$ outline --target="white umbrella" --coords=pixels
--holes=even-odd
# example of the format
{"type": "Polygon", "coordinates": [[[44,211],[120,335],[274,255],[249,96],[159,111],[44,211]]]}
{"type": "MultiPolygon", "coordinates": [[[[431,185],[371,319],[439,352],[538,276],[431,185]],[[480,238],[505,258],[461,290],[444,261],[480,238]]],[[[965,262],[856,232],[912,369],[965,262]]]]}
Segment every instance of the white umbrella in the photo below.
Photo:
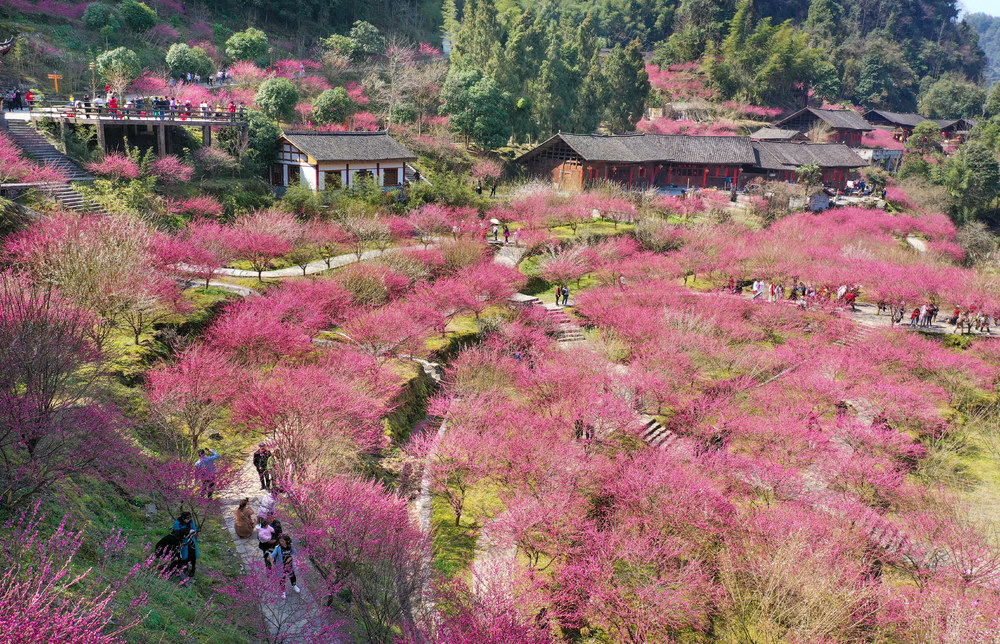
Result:
{"type": "Polygon", "coordinates": [[[490,218],[490,223],[499,225],[500,223],[499,219],[493,218],[491,220],[490,218]]]}

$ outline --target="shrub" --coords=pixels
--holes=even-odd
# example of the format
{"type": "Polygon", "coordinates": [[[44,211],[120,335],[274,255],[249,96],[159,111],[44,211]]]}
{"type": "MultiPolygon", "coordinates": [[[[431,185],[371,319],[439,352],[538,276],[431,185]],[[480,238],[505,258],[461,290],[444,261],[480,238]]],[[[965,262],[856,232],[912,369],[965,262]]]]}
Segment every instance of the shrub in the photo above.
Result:
{"type": "Polygon", "coordinates": [[[132,31],[137,33],[144,32],[154,27],[157,23],[157,16],[154,10],[144,3],[133,0],[124,0],[118,5],[118,10],[126,26],[132,31]]]}
{"type": "Polygon", "coordinates": [[[279,77],[266,79],[259,88],[254,100],[258,107],[267,115],[277,120],[291,121],[294,117],[299,97],[299,91],[291,81],[285,78],[279,77]]]}
{"type": "Polygon", "coordinates": [[[344,87],[338,87],[323,92],[315,99],[312,105],[311,116],[313,121],[320,124],[337,123],[342,123],[353,113],[354,103],[344,87]]]}
{"type": "Polygon", "coordinates": [[[150,165],[151,174],[164,183],[171,184],[189,181],[193,177],[194,171],[191,167],[185,164],[177,157],[173,155],[168,155],[153,161],[150,165]]]}
{"type": "Polygon", "coordinates": [[[244,31],[235,33],[226,42],[226,52],[229,57],[239,61],[257,61],[262,60],[266,57],[268,48],[268,40],[264,31],[251,27],[244,31]]]}
{"type": "Polygon", "coordinates": [[[106,25],[119,23],[116,10],[111,6],[103,2],[94,2],[87,5],[85,10],[81,19],[85,27],[93,31],[97,31],[106,25]]]}

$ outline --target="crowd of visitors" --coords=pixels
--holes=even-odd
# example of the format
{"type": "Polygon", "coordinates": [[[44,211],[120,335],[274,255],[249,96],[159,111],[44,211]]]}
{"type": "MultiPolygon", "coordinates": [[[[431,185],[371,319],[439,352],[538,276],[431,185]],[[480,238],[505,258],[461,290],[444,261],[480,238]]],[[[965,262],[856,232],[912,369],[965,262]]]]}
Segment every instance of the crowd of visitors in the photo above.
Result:
{"type": "MultiPolygon", "coordinates": [[[[207,87],[220,86],[232,81],[232,77],[228,69],[222,69],[214,74],[210,74],[203,78],[200,74],[194,74],[187,72],[182,80],[184,80],[189,84],[191,83],[200,84],[204,83],[207,87]]],[[[171,77],[169,83],[170,87],[175,87],[179,81],[176,77],[171,77]]]]}
{"type": "Polygon", "coordinates": [[[0,111],[13,111],[29,109],[35,100],[35,96],[31,90],[9,89],[0,94],[0,111]]]}

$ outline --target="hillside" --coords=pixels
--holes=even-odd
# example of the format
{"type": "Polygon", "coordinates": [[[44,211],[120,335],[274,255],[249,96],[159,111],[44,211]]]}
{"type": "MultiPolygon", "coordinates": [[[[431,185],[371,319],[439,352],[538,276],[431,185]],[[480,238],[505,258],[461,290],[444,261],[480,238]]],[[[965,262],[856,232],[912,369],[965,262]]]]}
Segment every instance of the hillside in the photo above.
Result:
{"type": "Polygon", "coordinates": [[[988,84],[992,84],[1000,81],[1000,18],[982,13],[967,15],[966,20],[977,32],[980,46],[983,50],[987,59],[987,64],[985,70],[985,77],[988,84]]]}

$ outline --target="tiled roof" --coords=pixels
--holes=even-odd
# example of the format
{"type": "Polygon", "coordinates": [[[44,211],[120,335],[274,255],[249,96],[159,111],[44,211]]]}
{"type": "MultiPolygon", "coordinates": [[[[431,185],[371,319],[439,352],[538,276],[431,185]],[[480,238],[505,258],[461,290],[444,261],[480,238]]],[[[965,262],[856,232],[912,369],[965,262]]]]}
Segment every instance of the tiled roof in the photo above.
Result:
{"type": "Polygon", "coordinates": [[[560,139],[586,161],[629,163],[666,162],[703,164],[738,164],[753,163],[755,159],[748,137],[722,136],[702,136],[639,134],[617,135],[581,135],[560,133],[517,159],[523,162],[560,139]]]}
{"type": "Polygon", "coordinates": [[[773,124],[774,127],[778,127],[806,112],[811,113],[828,124],[832,128],[868,131],[872,130],[872,126],[854,110],[832,110],[807,107],[773,124]]]}
{"type": "Polygon", "coordinates": [[[756,165],[764,169],[783,170],[793,169],[810,164],[816,164],[822,168],[833,167],[861,167],[869,165],[848,147],[838,143],[828,143],[816,144],[789,142],[760,141],[752,143],[757,157],[756,165]]]}
{"type": "Polygon", "coordinates": [[[877,115],[893,124],[913,127],[924,121],[928,120],[927,118],[915,113],[897,113],[884,110],[870,110],[865,114],[865,118],[869,120],[869,115],[877,115]]]}
{"type": "Polygon", "coordinates": [[[749,135],[749,138],[756,140],[791,140],[803,134],[797,130],[783,129],[771,127],[763,127],[749,135]]]}
{"type": "Polygon", "coordinates": [[[318,161],[377,161],[395,159],[414,160],[416,156],[385,132],[287,132],[282,135],[297,148],[318,161]]]}

